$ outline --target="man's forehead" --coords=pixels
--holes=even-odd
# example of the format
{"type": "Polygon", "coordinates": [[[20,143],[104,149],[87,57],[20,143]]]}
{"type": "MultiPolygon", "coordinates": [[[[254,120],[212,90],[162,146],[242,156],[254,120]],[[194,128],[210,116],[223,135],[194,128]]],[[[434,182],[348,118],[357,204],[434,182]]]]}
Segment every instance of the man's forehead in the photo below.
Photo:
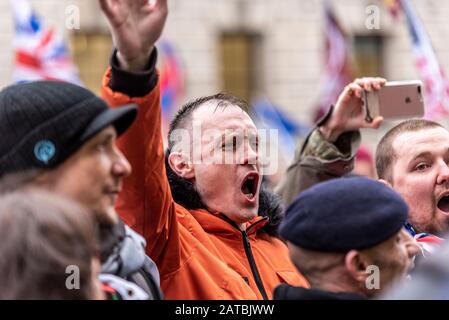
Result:
{"type": "Polygon", "coordinates": [[[195,110],[192,116],[195,125],[201,124],[202,128],[207,128],[211,127],[224,130],[228,128],[240,128],[244,127],[256,129],[253,121],[245,111],[238,106],[230,104],[225,106],[217,106],[217,102],[210,101],[202,105],[195,110]]]}
{"type": "Polygon", "coordinates": [[[397,158],[412,158],[422,154],[431,154],[439,152],[442,150],[444,151],[449,149],[449,132],[445,129],[441,127],[434,127],[432,128],[428,128],[417,131],[411,131],[400,133],[394,140],[392,144],[393,150],[397,158]]]}

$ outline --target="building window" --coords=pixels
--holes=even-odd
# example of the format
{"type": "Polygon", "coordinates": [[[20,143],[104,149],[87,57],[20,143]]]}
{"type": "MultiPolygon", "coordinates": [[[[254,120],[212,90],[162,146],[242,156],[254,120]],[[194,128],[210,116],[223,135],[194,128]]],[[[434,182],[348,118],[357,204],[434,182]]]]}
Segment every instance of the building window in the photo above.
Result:
{"type": "Polygon", "coordinates": [[[353,37],[354,60],[354,77],[379,76],[383,76],[383,37],[379,35],[357,35],[353,37]]]}
{"type": "Polygon", "coordinates": [[[99,95],[101,88],[102,78],[106,69],[109,65],[109,58],[112,48],[112,41],[110,35],[105,33],[74,33],[71,38],[71,45],[74,61],[78,67],[81,79],[86,87],[99,95]]]}
{"type": "Polygon", "coordinates": [[[256,84],[255,65],[257,65],[256,56],[259,37],[254,34],[238,32],[240,33],[224,33],[220,39],[220,44],[222,75],[222,90],[227,93],[234,95],[250,103],[256,88],[256,84]]]}

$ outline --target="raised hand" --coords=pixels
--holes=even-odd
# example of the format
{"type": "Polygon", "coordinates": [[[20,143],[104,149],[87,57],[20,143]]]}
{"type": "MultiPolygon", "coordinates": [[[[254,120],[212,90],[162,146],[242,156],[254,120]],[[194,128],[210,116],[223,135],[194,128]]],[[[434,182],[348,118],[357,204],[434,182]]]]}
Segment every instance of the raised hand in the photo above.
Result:
{"type": "Polygon", "coordinates": [[[132,71],[139,71],[144,69],[155,43],[160,36],[163,30],[168,12],[167,4],[167,0],[156,0],[156,4],[150,4],[150,0],[99,0],[100,5],[108,20],[115,45],[118,51],[118,58],[122,68],[132,71]]]}
{"type": "Polygon", "coordinates": [[[343,132],[356,130],[362,128],[378,128],[383,120],[383,117],[376,117],[370,122],[366,121],[362,98],[364,90],[368,91],[379,90],[385,85],[386,80],[382,78],[362,78],[356,80],[345,87],[338,99],[331,117],[320,129],[325,139],[334,143],[343,132]]]}

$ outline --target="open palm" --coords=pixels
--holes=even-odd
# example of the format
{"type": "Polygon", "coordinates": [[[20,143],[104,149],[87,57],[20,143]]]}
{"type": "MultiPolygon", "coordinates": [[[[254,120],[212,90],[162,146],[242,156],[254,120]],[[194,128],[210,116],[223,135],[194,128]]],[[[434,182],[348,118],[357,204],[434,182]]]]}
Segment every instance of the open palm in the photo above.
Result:
{"type": "Polygon", "coordinates": [[[167,0],[158,0],[154,5],[150,4],[149,0],[99,0],[100,6],[108,19],[111,29],[115,45],[123,58],[129,63],[139,63],[147,58],[161,34],[165,23],[168,11],[167,4],[167,0]]]}

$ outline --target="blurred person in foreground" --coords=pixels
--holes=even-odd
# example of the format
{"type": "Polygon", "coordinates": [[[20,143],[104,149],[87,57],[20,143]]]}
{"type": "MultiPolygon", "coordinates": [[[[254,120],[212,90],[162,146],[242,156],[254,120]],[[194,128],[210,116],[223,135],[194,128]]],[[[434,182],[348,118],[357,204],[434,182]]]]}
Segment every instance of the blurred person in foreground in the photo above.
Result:
{"type": "MultiPolygon", "coordinates": [[[[407,203],[410,209],[408,220],[405,227],[421,246],[424,254],[433,251],[443,241],[439,236],[449,229],[449,132],[438,123],[422,119],[410,119],[402,122],[389,130],[378,143],[375,156],[378,179],[399,193],[407,203]]],[[[296,158],[287,171],[286,177],[277,189],[285,204],[289,204],[298,193],[319,182],[344,176],[351,172],[354,166],[354,157],[361,142],[360,128],[378,128],[383,121],[383,117],[377,117],[371,122],[366,122],[362,96],[364,91],[377,91],[387,82],[383,78],[361,78],[347,85],[335,104],[309,135],[298,153],[296,158]]]]}
{"type": "Polygon", "coordinates": [[[449,245],[446,241],[430,258],[424,260],[417,266],[415,271],[411,280],[403,283],[399,283],[379,297],[380,299],[391,300],[449,300],[449,266],[448,262],[449,258],[449,245]]]}
{"type": "Polygon", "coordinates": [[[105,299],[98,276],[100,269],[100,264],[93,217],[75,203],[50,193],[35,190],[24,192],[15,192],[0,196],[0,277],[1,288],[0,293],[0,299],[37,299],[41,300],[54,299],[105,299]],[[71,274],[66,271],[75,270],[73,281],[69,278],[71,274]]]}
{"type": "MultiPolygon", "coordinates": [[[[124,191],[120,194],[117,208],[124,220],[145,237],[148,243],[147,252],[156,262],[161,273],[161,286],[167,299],[270,299],[274,288],[281,283],[307,287],[307,283],[289,259],[287,246],[277,236],[275,228],[280,219],[276,215],[278,208],[273,208],[259,212],[260,202],[260,194],[262,177],[258,148],[257,129],[246,111],[246,104],[235,97],[223,94],[218,94],[200,98],[183,106],[176,115],[170,126],[168,151],[164,154],[161,127],[160,91],[155,67],[157,52],[154,46],[153,17],[148,0],[122,0],[118,1],[99,1],[110,23],[116,50],[103,83],[103,95],[113,107],[131,103],[139,104],[139,113],[135,124],[119,141],[119,146],[134,167],[130,177],[124,180],[124,191]],[[192,134],[194,123],[200,124],[202,128],[198,137],[192,134]],[[117,75],[127,75],[128,81],[116,82],[117,75]],[[180,141],[176,139],[178,133],[185,133],[186,140],[180,141]],[[216,135],[212,137],[206,134],[207,130],[215,130],[216,135]],[[232,159],[231,163],[224,163],[221,155],[232,159]],[[196,162],[193,155],[200,153],[200,161],[196,162]]],[[[156,5],[167,6],[167,0],[158,0],[156,5]]]]}
{"type": "Polygon", "coordinates": [[[419,252],[419,247],[405,229],[403,224],[407,221],[408,207],[400,195],[380,182],[363,177],[351,177],[344,179],[336,179],[318,184],[301,193],[286,210],[280,229],[280,235],[287,240],[292,260],[311,285],[310,289],[284,285],[277,287],[274,294],[275,299],[319,300],[364,299],[379,295],[396,282],[404,279],[413,267],[414,256],[419,252]]]}

